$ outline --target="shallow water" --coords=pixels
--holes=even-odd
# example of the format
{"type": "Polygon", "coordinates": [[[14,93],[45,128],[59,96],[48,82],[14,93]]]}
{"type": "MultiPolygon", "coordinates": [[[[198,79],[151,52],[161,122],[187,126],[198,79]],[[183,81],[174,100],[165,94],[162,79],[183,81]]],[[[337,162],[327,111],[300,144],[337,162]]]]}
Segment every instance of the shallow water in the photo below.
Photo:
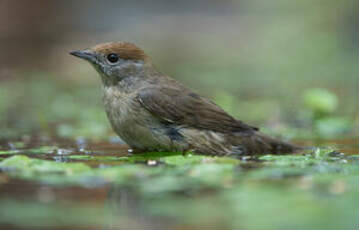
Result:
{"type": "Polygon", "coordinates": [[[338,228],[354,229],[359,220],[359,209],[355,203],[359,186],[357,182],[359,169],[359,139],[305,141],[297,141],[302,145],[333,146],[333,150],[301,154],[294,156],[272,156],[236,159],[198,156],[184,156],[172,153],[152,153],[140,155],[129,155],[126,146],[117,141],[107,142],[92,142],[82,139],[75,141],[40,137],[19,140],[1,141],[0,156],[2,160],[0,178],[0,229],[220,229],[266,229],[269,224],[271,229],[301,229],[315,225],[319,229],[333,229],[338,228]],[[19,155],[28,157],[14,157],[19,155]]]}

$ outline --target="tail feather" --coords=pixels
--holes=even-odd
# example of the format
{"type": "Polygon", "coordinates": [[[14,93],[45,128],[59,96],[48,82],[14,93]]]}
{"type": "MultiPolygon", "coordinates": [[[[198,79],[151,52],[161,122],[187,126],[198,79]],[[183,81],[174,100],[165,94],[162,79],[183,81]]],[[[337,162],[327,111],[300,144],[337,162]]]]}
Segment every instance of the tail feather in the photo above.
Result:
{"type": "Polygon", "coordinates": [[[247,153],[248,154],[252,155],[257,154],[284,154],[293,153],[298,151],[302,149],[301,147],[270,137],[264,134],[259,132],[255,132],[255,134],[250,136],[244,140],[242,140],[242,144],[244,147],[247,153]]]}

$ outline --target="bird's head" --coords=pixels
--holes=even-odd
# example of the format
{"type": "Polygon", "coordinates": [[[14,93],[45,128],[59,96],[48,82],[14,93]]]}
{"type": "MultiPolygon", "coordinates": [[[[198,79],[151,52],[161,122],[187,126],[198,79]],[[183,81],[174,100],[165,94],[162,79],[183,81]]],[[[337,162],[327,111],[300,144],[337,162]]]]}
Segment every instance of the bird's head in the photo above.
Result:
{"type": "Polygon", "coordinates": [[[142,49],[131,43],[127,42],[123,42],[111,42],[107,43],[99,44],[93,47],[87,49],[74,51],[70,52],[70,54],[83,59],[89,61],[100,74],[103,81],[105,85],[112,84],[116,84],[126,78],[131,77],[139,77],[144,76],[143,72],[145,66],[148,66],[150,62],[148,57],[142,49]]]}

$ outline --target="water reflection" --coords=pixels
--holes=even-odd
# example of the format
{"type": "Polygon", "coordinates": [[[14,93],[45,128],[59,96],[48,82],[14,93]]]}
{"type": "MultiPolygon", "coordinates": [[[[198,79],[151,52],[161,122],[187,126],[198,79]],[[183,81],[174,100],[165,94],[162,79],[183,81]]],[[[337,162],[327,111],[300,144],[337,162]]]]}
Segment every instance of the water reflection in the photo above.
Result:
{"type": "MultiPolygon", "coordinates": [[[[42,227],[54,229],[54,228],[73,229],[98,229],[115,230],[119,229],[124,230],[130,229],[145,230],[175,229],[175,226],[181,226],[181,224],[171,218],[151,215],[146,211],[151,207],[145,207],[146,202],[143,197],[138,195],[134,188],[115,186],[105,186],[98,188],[86,188],[75,186],[56,187],[22,180],[10,179],[5,174],[0,174],[1,181],[0,192],[0,203],[10,208],[9,215],[2,215],[0,218],[0,229],[22,229],[26,226],[36,229],[42,227]],[[13,210],[13,208],[21,208],[21,210],[13,210]]],[[[0,213],[4,212],[3,207],[0,213]]],[[[195,229],[189,227],[185,229],[195,229]]]]}
{"type": "Polygon", "coordinates": [[[106,205],[106,209],[111,219],[104,225],[106,230],[124,229],[127,230],[133,229],[144,230],[154,230],[171,229],[175,227],[176,223],[175,221],[169,218],[152,216],[146,211],[145,203],[143,197],[137,194],[134,188],[113,186],[109,190],[107,196],[106,205]]]}
{"type": "MultiPolygon", "coordinates": [[[[50,184],[34,180],[18,179],[9,176],[6,172],[1,172],[0,177],[0,229],[23,229],[27,228],[40,229],[104,229],[108,230],[123,229],[158,229],[237,229],[240,225],[237,200],[238,191],[231,192],[231,181],[224,184],[220,191],[203,187],[198,193],[186,188],[182,191],[145,193],[138,187],[146,183],[145,179],[132,183],[118,185],[104,181],[98,183],[95,178],[90,177],[83,185],[72,185],[50,184]],[[226,190],[226,195],[221,194],[226,190]]],[[[97,142],[83,141],[79,142],[66,140],[48,140],[34,142],[2,141],[0,150],[4,158],[20,153],[36,158],[62,162],[83,162],[94,168],[103,167],[109,167],[122,164],[110,157],[127,156],[127,147],[115,142],[97,142]],[[88,156],[93,158],[72,158],[72,156],[88,156]],[[53,145],[57,148],[48,148],[53,145]]],[[[346,154],[353,154],[358,153],[358,140],[335,140],[318,142],[315,144],[336,146],[340,149],[347,149],[346,154]]],[[[266,181],[261,179],[257,183],[262,186],[268,183],[277,183],[284,187],[288,179],[299,180],[299,188],[304,190],[301,172],[296,178],[285,178],[266,181]]],[[[264,166],[259,162],[245,162],[239,169],[242,173],[258,170],[264,166]]],[[[326,187],[320,187],[321,192],[328,190],[330,195],[333,187],[341,189],[346,184],[345,191],[337,194],[342,194],[348,191],[347,181],[338,180],[326,187]]],[[[357,157],[353,155],[348,161],[358,161],[357,157]]],[[[149,165],[145,167],[163,167],[149,165]]],[[[314,144],[307,141],[308,146],[314,144]]],[[[316,189],[314,184],[310,189],[316,189]]],[[[162,186],[153,184],[149,186],[162,186]]],[[[310,178],[307,174],[304,178],[310,178]]]]}

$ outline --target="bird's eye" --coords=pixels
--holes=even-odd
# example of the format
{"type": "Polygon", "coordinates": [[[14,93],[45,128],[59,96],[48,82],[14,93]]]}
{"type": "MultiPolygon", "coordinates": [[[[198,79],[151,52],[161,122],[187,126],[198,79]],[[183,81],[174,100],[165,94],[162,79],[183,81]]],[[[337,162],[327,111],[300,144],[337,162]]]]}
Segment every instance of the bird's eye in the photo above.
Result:
{"type": "Polygon", "coordinates": [[[110,53],[107,57],[108,61],[112,63],[116,63],[119,59],[118,55],[114,53],[110,53]]]}

